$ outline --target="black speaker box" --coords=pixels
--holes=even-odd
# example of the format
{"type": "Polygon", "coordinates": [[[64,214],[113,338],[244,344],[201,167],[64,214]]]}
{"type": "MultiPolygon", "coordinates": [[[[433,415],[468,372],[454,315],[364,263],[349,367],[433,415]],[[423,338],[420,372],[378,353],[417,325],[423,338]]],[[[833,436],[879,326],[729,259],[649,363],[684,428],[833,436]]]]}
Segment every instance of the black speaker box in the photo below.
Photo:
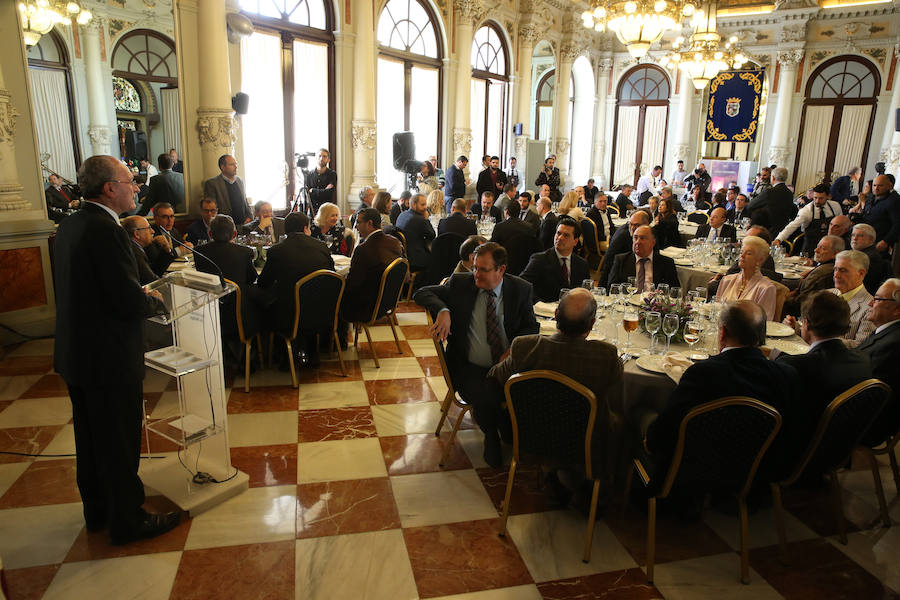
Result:
{"type": "Polygon", "coordinates": [[[396,170],[404,170],[406,162],[415,158],[415,145],[413,132],[409,131],[395,133],[393,136],[393,165],[396,170]]]}
{"type": "Polygon", "coordinates": [[[895,130],[896,132],[900,132],[900,109],[899,107],[896,111],[895,118],[895,130]]]}
{"type": "Polygon", "coordinates": [[[247,114],[248,110],[249,102],[249,95],[239,92],[232,98],[232,106],[234,111],[238,114],[247,114]]]}
{"type": "Polygon", "coordinates": [[[146,133],[142,131],[136,131],[126,130],[125,141],[126,158],[136,160],[143,158],[149,159],[152,165],[155,161],[148,155],[148,149],[146,133]]]}

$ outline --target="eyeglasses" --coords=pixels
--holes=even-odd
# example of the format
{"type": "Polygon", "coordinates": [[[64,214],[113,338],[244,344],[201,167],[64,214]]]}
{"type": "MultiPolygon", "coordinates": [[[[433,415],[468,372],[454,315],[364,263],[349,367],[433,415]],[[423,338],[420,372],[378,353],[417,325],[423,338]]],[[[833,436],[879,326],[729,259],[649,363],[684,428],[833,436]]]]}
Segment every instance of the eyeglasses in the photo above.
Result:
{"type": "Polygon", "coordinates": [[[889,297],[882,297],[874,296],[872,299],[873,302],[890,302],[897,301],[896,299],[889,297]]]}
{"type": "Polygon", "coordinates": [[[136,181],[133,179],[125,181],[115,180],[108,180],[108,182],[113,183],[127,184],[128,185],[134,186],[138,185],[136,181]]]}
{"type": "Polygon", "coordinates": [[[136,228],[136,231],[147,230],[152,230],[152,227],[150,226],[146,227],[140,227],[136,228]]]}
{"type": "Polygon", "coordinates": [[[217,213],[217,208],[213,208],[209,209],[201,208],[201,212],[206,213],[217,213]]]}

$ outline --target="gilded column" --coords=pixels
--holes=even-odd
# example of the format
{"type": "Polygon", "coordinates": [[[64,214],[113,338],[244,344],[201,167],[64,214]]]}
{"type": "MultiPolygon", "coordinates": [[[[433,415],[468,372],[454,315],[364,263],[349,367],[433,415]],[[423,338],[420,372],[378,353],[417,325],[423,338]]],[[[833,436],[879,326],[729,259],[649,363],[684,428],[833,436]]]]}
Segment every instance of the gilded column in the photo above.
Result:
{"type": "Polygon", "coordinates": [[[787,167],[792,153],[789,146],[790,124],[791,111],[798,66],[804,57],[802,48],[778,51],[777,58],[780,69],[778,92],[773,130],[768,157],[769,164],[787,167]]]}
{"type": "Polygon", "coordinates": [[[597,89],[596,87],[595,126],[594,131],[592,173],[597,180],[596,184],[600,189],[605,189],[607,181],[604,171],[606,144],[607,94],[613,62],[612,58],[601,58],[598,62],[596,73],[597,89]]]}
{"type": "Polygon", "coordinates": [[[82,36],[84,52],[85,73],[89,114],[88,134],[91,141],[92,153],[96,155],[110,155],[119,156],[120,152],[117,146],[114,150],[112,143],[115,137],[115,129],[110,125],[109,120],[111,112],[109,103],[111,99],[111,91],[104,75],[100,46],[100,36],[104,34],[105,19],[96,16],[86,25],[82,25],[82,36]]]}
{"type": "Polygon", "coordinates": [[[559,63],[556,75],[556,109],[554,123],[553,152],[557,155],[556,166],[560,172],[561,179],[565,180],[568,172],[570,141],[568,134],[569,106],[571,75],[573,62],[580,54],[581,48],[570,42],[562,44],[559,55],[559,63]]]}
{"type": "Polygon", "coordinates": [[[470,114],[471,94],[471,50],[474,32],[474,25],[481,17],[484,11],[481,0],[455,0],[454,5],[456,17],[456,37],[457,75],[456,86],[455,119],[453,131],[453,156],[451,160],[460,155],[466,155],[470,160],[470,164],[480,165],[480,157],[470,157],[472,140],[470,114]]]}
{"type": "Polygon", "coordinates": [[[693,121],[694,84],[687,72],[680,71],[680,96],[677,115],[675,141],[672,152],[675,161],[681,160],[685,162],[685,168],[690,172],[694,167],[694,156],[691,152],[691,132],[695,127],[693,121]]]}
{"type": "Polygon", "coordinates": [[[230,74],[226,63],[229,51],[227,39],[225,3],[220,0],[198,0],[198,36],[197,40],[199,55],[199,105],[197,109],[197,129],[202,158],[202,173],[207,177],[219,173],[218,158],[223,154],[233,154],[236,137],[231,99],[230,74]]]}
{"type": "Polygon", "coordinates": [[[515,146],[518,168],[523,172],[526,166],[527,148],[527,141],[530,137],[530,129],[532,73],[532,60],[535,42],[540,38],[540,30],[532,23],[527,23],[519,27],[519,56],[518,63],[519,85],[517,122],[522,124],[522,135],[516,137],[515,146]]]}
{"type": "MultiPolygon", "coordinates": [[[[374,20],[372,0],[354,0],[351,14],[355,25],[356,36],[354,48],[354,67],[353,84],[356,90],[353,98],[351,132],[351,143],[353,151],[353,178],[349,195],[354,196],[365,186],[375,186],[376,136],[375,75],[376,69],[374,20]]],[[[355,208],[355,203],[351,200],[351,206],[355,208]]]]}

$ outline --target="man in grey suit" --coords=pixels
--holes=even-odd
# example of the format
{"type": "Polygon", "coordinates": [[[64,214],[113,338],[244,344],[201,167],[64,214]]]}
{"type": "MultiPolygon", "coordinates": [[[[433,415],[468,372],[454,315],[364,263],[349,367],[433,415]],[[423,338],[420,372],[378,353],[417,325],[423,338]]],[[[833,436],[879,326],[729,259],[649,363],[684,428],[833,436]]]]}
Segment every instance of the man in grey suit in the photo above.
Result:
{"type": "Polygon", "coordinates": [[[148,181],[149,191],[143,202],[137,214],[141,216],[146,216],[155,204],[163,202],[169,203],[176,211],[185,196],[184,175],[172,170],[173,162],[170,154],[160,154],[158,158],[159,174],[148,181]]]}
{"type": "Polygon", "coordinates": [[[237,175],[237,164],[234,157],[228,154],[220,156],[218,163],[220,174],[205,181],[203,185],[204,197],[216,199],[218,214],[229,214],[238,228],[251,220],[250,210],[247,201],[243,181],[237,175]]]}

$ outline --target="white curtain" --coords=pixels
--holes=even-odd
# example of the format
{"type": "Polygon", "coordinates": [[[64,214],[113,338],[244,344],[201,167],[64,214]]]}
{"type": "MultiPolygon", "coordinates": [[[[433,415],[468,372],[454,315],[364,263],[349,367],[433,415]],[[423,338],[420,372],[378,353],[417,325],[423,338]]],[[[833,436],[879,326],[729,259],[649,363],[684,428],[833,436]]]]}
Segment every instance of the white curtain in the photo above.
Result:
{"type": "Polygon", "coordinates": [[[160,93],[165,150],[163,151],[167,152],[173,148],[181,155],[182,154],[180,120],[180,110],[178,98],[178,88],[161,88],[160,93]]]}
{"type": "Polygon", "coordinates": [[[868,131],[872,107],[869,105],[843,106],[841,119],[840,130],[835,156],[834,171],[841,175],[846,174],[850,168],[857,166],[864,166],[861,163],[868,131]]]}
{"type": "Polygon", "coordinates": [[[553,119],[553,110],[552,106],[540,106],[538,109],[540,117],[539,138],[541,140],[549,140],[554,126],[553,119]]]}
{"type": "Polygon", "coordinates": [[[834,106],[807,106],[806,111],[803,136],[800,147],[800,157],[797,168],[797,181],[795,189],[799,192],[804,191],[817,184],[821,176],[816,174],[823,171],[825,164],[834,106]]]}
{"type": "Polygon", "coordinates": [[[76,170],[69,116],[69,110],[65,76],[64,72],[56,70],[29,69],[32,85],[32,92],[40,154],[50,154],[47,164],[48,168],[71,181],[76,181],[76,170]]]}
{"type": "Polygon", "coordinates": [[[612,141],[615,147],[614,185],[619,185],[627,183],[634,184],[634,175],[638,125],[640,106],[620,106],[618,110],[618,121],[615,135],[612,141]]]}
{"type": "Polygon", "coordinates": [[[668,107],[664,106],[647,106],[645,115],[641,164],[646,165],[647,172],[656,165],[663,165],[664,146],[666,131],[666,118],[668,107]]]}

